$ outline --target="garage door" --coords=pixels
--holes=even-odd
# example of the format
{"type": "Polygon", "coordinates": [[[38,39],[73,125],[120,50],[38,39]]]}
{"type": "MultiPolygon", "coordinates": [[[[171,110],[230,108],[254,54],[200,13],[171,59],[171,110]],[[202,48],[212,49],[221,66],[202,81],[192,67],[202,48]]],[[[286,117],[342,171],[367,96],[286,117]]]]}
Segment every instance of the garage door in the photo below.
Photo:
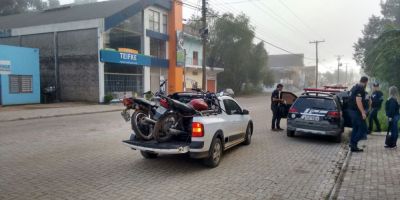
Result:
{"type": "Polygon", "coordinates": [[[216,92],[216,81],[214,80],[207,80],[207,90],[211,92],[216,92]]]}

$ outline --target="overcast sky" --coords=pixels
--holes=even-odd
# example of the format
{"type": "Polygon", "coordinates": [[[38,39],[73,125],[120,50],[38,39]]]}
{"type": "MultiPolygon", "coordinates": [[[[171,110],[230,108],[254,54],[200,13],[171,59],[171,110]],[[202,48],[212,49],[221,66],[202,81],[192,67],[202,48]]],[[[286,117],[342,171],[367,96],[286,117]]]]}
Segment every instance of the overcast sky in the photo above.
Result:
{"type": "MultiPolygon", "coordinates": [[[[256,27],[255,31],[257,35],[265,40],[294,53],[304,53],[307,58],[304,62],[308,65],[315,65],[315,46],[308,43],[312,40],[325,40],[326,42],[320,44],[320,61],[321,71],[333,70],[337,69],[337,63],[335,55],[343,55],[342,63],[349,63],[349,66],[355,67],[355,63],[352,58],[353,50],[353,45],[361,35],[361,31],[372,14],[380,15],[380,0],[208,0],[210,7],[220,12],[232,12],[236,14],[242,12],[250,17],[252,25],[256,27]]],[[[188,18],[193,14],[200,14],[200,12],[185,5],[184,10],[184,18],[188,18]]],[[[283,54],[284,52],[266,44],[267,51],[271,54],[283,54]]],[[[201,0],[183,0],[193,5],[201,6],[201,0]]],[[[72,0],[59,0],[62,4],[74,2],[72,0]]]]}

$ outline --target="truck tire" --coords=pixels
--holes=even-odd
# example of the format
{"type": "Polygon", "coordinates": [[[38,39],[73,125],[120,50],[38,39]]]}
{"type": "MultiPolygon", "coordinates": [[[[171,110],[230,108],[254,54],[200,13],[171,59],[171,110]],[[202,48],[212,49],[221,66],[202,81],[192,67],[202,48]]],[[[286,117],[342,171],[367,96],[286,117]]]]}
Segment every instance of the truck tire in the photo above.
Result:
{"type": "Polygon", "coordinates": [[[150,152],[144,151],[140,151],[141,155],[146,159],[154,159],[158,157],[158,155],[159,154],[150,152]]]}
{"type": "Polygon", "coordinates": [[[215,138],[214,138],[211,144],[208,157],[204,159],[204,164],[209,167],[212,168],[214,168],[218,166],[222,157],[223,150],[222,145],[221,139],[217,137],[215,138]]]}
{"type": "Polygon", "coordinates": [[[251,143],[251,139],[253,131],[252,132],[253,127],[252,129],[252,125],[253,124],[249,123],[246,129],[245,140],[243,143],[245,145],[250,145],[251,143]]]}
{"type": "Polygon", "coordinates": [[[295,135],[295,131],[287,130],[287,136],[290,137],[294,137],[295,135]]]}
{"type": "Polygon", "coordinates": [[[132,130],[135,132],[136,138],[146,140],[150,140],[153,138],[153,134],[149,126],[150,125],[145,125],[140,123],[143,117],[148,117],[148,115],[145,111],[141,110],[135,110],[135,111],[132,115],[131,122],[132,130]]]}

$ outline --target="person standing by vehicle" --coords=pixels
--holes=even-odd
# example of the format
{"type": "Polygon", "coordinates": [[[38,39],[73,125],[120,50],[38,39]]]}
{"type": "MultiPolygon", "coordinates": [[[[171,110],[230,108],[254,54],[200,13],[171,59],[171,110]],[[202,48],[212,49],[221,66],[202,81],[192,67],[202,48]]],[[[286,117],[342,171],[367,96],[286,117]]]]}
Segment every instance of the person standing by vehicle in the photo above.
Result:
{"type": "Polygon", "coordinates": [[[282,84],[278,84],[276,88],[273,92],[271,96],[271,108],[273,115],[272,119],[272,123],[271,130],[274,131],[280,131],[284,130],[280,128],[280,121],[282,116],[281,115],[280,108],[281,110],[281,105],[283,102],[282,96],[281,93],[283,89],[283,85],[282,84]]]}
{"type": "Polygon", "coordinates": [[[389,99],[387,100],[385,108],[389,123],[389,128],[388,133],[390,130],[391,135],[386,137],[388,137],[385,142],[385,148],[395,148],[397,147],[398,131],[398,122],[400,118],[399,108],[399,104],[398,101],[399,95],[397,87],[393,86],[389,88],[389,99]]]}
{"type": "Polygon", "coordinates": [[[378,132],[381,132],[381,127],[378,118],[378,113],[382,106],[383,98],[383,94],[380,90],[379,85],[379,83],[374,83],[373,86],[373,91],[371,95],[370,102],[371,106],[370,104],[371,109],[369,117],[369,132],[370,134],[373,130],[373,126],[375,121],[377,133],[378,132]]]}
{"type": "Polygon", "coordinates": [[[350,116],[352,120],[352,130],[350,142],[350,150],[353,152],[361,152],[364,150],[359,148],[358,147],[358,143],[364,134],[363,131],[368,131],[362,127],[366,127],[366,121],[367,116],[363,103],[365,101],[366,97],[365,89],[367,85],[368,81],[368,77],[362,77],[357,85],[353,86],[353,87],[350,92],[349,111],[350,116]]]}

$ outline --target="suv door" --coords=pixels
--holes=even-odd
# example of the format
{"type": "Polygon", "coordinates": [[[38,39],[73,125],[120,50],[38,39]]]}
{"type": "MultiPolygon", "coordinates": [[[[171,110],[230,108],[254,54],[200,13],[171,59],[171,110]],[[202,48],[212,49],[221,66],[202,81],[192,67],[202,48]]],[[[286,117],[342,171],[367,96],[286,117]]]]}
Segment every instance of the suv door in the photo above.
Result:
{"type": "Polygon", "coordinates": [[[342,92],[337,94],[337,96],[339,99],[341,106],[342,114],[343,112],[344,127],[348,127],[351,128],[352,126],[351,119],[348,112],[349,102],[349,92],[345,91],[347,92],[342,92]]]}
{"type": "Polygon", "coordinates": [[[289,110],[295,101],[298,97],[294,94],[290,92],[284,91],[281,92],[282,98],[285,102],[286,103],[282,105],[284,110],[283,113],[282,119],[283,118],[287,118],[289,111],[289,110]]]}

